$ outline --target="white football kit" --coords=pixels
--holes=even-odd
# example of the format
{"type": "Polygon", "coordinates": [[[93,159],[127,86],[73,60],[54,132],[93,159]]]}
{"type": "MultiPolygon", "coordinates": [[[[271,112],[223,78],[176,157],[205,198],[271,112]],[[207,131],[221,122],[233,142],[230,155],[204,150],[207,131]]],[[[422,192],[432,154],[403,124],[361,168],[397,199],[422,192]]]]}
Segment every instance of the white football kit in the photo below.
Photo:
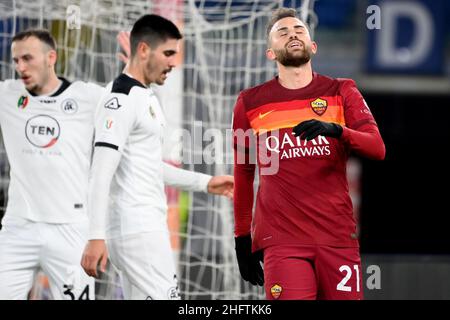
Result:
{"type": "Polygon", "coordinates": [[[94,279],[87,276],[80,266],[80,259],[87,240],[88,223],[87,218],[87,200],[88,178],[92,149],[95,109],[104,89],[96,85],[79,81],[71,83],[62,78],[62,84],[53,94],[46,96],[32,96],[20,80],[7,80],[0,83],[0,122],[3,139],[10,166],[10,178],[8,194],[8,202],[0,233],[0,299],[26,299],[33,282],[34,273],[41,267],[49,278],[51,292],[54,299],[94,299],[94,279]]]}
{"type": "Polygon", "coordinates": [[[90,186],[90,232],[89,239],[107,239],[111,261],[121,273],[124,286],[124,295],[126,299],[179,299],[173,256],[170,245],[167,223],[167,207],[164,184],[171,185],[188,190],[205,191],[211,176],[179,169],[164,163],[162,157],[163,128],[165,124],[165,119],[158,100],[150,88],[144,87],[141,83],[127,75],[123,74],[107,86],[107,93],[99,106],[96,118],[95,151],[93,166],[92,179],[103,180],[95,175],[108,166],[112,167],[108,184],[100,190],[96,187],[90,186]],[[100,203],[109,201],[99,193],[106,194],[110,191],[109,206],[100,203]],[[109,154],[101,155],[107,149],[109,154]],[[109,165],[116,160],[116,165],[109,165]]]}

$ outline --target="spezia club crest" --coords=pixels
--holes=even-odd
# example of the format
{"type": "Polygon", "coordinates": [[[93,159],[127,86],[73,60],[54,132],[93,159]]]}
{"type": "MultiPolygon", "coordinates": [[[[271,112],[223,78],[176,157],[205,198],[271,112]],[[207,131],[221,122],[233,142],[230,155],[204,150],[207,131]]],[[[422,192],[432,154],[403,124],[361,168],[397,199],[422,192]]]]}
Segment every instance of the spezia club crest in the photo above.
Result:
{"type": "Polygon", "coordinates": [[[78,108],[78,106],[75,100],[71,99],[67,99],[63,101],[61,107],[62,111],[67,114],[73,114],[77,112],[78,108]]]}
{"type": "Polygon", "coordinates": [[[149,109],[150,115],[151,115],[154,120],[156,116],[156,115],[154,111],[152,106],[150,104],[149,109]]]}
{"type": "Polygon", "coordinates": [[[29,101],[29,100],[28,96],[24,95],[22,95],[19,99],[17,105],[19,109],[24,109],[27,105],[29,101]]]}
{"type": "Polygon", "coordinates": [[[318,115],[320,116],[324,114],[326,112],[328,105],[327,101],[323,99],[319,98],[311,102],[311,107],[314,112],[318,115]]]}
{"type": "Polygon", "coordinates": [[[169,300],[178,300],[180,299],[179,292],[177,276],[175,274],[173,277],[173,280],[176,285],[176,286],[170,288],[167,295],[169,300]]]}

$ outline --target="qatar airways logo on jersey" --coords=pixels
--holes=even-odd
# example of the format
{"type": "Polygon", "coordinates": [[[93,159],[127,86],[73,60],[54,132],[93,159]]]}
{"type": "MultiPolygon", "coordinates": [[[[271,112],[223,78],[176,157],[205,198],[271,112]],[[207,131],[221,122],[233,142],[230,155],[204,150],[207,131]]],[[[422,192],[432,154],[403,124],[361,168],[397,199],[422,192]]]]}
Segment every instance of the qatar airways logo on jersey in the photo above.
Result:
{"type": "Polygon", "coordinates": [[[60,128],[59,124],[56,119],[47,115],[38,115],[29,119],[26,124],[25,132],[27,140],[34,146],[40,148],[50,148],[57,142],[60,135],[60,128]]]}
{"type": "Polygon", "coordinates": [[[267,150],[279,154],[281,160],[286,159],[307,157],[328,156],[331,154],[330,147],[330,143],[326,137],[320,135],[314,139],[310,140],[303,140],[291,133],[285,132],[284,134],[278,135],[270,135],[265,140],[265,145],[267,150]]]}
{"type": "Polygon", "coordinates": [[[251,128],[247,130],[237,129],[233,131],[233,143],[235,150],[235,163],[240,164],[258,164],[260,175],[273,175],[278,173],[280,166],[280,161],[298,158],[321,157],[327,157],[331,155],[332,150],[330,141],[325,137],[319,136],[311,140],[306,140],[295,136],[293,132],[285,131],[281,132],[278,130],[262,132],[256,136],[251,128]]]}

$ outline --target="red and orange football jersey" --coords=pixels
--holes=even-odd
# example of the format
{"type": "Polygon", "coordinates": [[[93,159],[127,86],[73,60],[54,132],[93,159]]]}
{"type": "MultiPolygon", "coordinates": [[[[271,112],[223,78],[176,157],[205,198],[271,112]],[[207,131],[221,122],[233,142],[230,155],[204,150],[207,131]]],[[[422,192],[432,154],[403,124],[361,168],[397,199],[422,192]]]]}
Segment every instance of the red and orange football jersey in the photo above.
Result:
{"type": "Polygon", "coordinates": [[[346,176],[346,163],[351,151],[375,159],[384,158],[385,149],[375,121],[368,107],[352,79],[334,79],[314,73],[312,82],[306,87],[299,89],[288,89],[283,87],[276,78],[263,84],[241,92],[235,106],[233,120],[235,165],[234,169],[235,181],[234,207],[235,211],[235,235],[240,236],[252,232],[253,249],[257,250],[275,244],[305,244],[344,247],[357,247],[358,243],[346,176]],[[336,123],[343,127],[343,134],[339,139],[319,136],[311,141],[307,141],[293,135],[292,130],[297,124],[310,119],[336,123]],[[259,183],[255,211],[253,216],[253,186],[256,164],[258,164],[259,183]],[[256,155],[256,161],[251,161],[252,150],[256,155]]]}

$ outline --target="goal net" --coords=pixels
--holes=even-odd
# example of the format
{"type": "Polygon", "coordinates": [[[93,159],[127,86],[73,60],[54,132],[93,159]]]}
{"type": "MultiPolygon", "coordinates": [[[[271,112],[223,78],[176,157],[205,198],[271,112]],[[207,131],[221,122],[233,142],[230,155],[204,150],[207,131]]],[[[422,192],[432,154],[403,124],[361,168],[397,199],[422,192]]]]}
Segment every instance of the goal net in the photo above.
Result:
{"type": "MultiPolygon", "coordinates": [[[[14,34],[31,27],[47,28],[57,40],[58,54],[57,74],[72,80],[81,80],[105,84],[117,76],[123,67],[117,56],[119,49],[116,37],[119,30],[130,30],[135,20],[145,13],[154,13],[162,15],[177,23],[184,36],[180,65],[171,73],[166,84],[157,90],[168,120],[168,128],[166,134],[165,159],[184,168],[212,174],[232,174],[232,156],[229,130],[231,126],[232,111],[237,96],[240,91],[268,80],[275,75],[275,65],[266,59],[265,27],[272,10],[287,3],[287,1],[271,0],[248,1],[222,0],[211,1],[203,0],[43,0],[0,0],[0,80],[14,77],[14,67],[11,62],[10,41],[14,34]]],[[[168,188],[169,220],[174,254],[178,267],[179,288],[183,299],[259,299],[264,297],[263,290],[252,286],[241,280],[234,251],[232,202],[223,198],[204,194],[180,192],[168,188]]],[[[111,265],[103,278],[97,281],[97,299],[118,299],[122,297],[119,276],[111,265]]],[[[8,174],[8,162],[3,148],[0,144],[1,190],[2,211],[7,200],[8,174]]],[[[33,298],[43,298],[44,276],[39,276],[33,298]]],[[[289,1],[289,6],[300,10],[302,1],[289,1]]],[[[306,17],[313,17],[311,6],[304,3],[306,17]]]]}

